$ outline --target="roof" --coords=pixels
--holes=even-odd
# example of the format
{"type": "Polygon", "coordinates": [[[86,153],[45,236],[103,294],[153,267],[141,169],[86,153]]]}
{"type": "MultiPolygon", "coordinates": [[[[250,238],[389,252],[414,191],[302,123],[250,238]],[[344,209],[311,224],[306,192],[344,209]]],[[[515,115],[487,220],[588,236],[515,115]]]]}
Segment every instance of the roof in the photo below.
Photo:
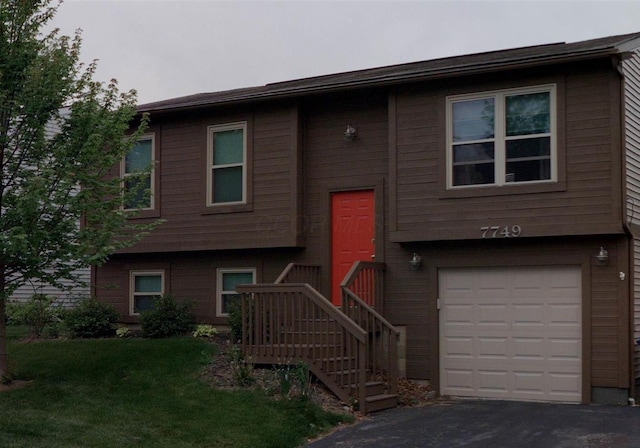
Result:
{"type": "Polygon", "coordinates": [[[284,98],[306,94],[365,87],[396,84],[402,82],[434,79],[470,73],[476,73],[522,67],[595,58],[616,55],[621,55],[640,46],[640,32],[569,43],[556,43],[436,59],[321,76],[268,84],[263,86],[244,88],[218,92],[197,94],[145,104],[138,106],[138,112],[155,112],[188,109],[269,99],[284,98]]]}

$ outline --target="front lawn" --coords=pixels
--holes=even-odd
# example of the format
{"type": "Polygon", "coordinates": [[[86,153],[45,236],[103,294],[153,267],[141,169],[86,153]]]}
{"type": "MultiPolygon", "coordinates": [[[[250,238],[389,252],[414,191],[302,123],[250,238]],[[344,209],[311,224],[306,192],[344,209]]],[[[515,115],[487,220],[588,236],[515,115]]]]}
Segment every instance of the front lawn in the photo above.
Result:
{"type": "Polygon", "coordinates": [[[25,386],[0,393],[0,446],[5,447],[171,447],[293,447],[348,417],[329,414],[310,404],[295,400],[276,400],[268,398],[262,391],[249,390],[235,391],[218,390],[204,383],[199,377],[199,372],[210,360],[215,346],[194,338],[146,339],[61,340],[24,342],[14,337],[9,340],[9,354],[17,379],[32,381],[25,386]]]}

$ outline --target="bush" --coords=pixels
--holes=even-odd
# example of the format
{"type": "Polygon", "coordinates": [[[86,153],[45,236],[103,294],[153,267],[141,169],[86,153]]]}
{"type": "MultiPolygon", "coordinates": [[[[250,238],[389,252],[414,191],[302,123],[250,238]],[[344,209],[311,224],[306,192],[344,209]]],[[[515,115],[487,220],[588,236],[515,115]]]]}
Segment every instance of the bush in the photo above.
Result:
{"type": "Polygon", "coordinates": [[[57,333],[63,310],[62,306],[56,302],[56,298],[42,294],[34,294],[26,303],[16,302],[11,302],[7,303],[6,312],[7,323],[14,325],[27,325],[33,337],[41,337],[47,327],[53,335],[57,333]]]}
{"type": "Polygon", "coordinates": [[[109,337],[115,334],[116,323],[119,321],[119,315],[112,306],[90,298],[79,301],[75,308],[67,311],[64,316],[64,321],[72,337],[77,338],[88,338],[109,337]]]}
{"type": "Polygon", "coordinates": [[[126,338],[130,336],[132,332],[131,331],[128,327],[124,326],[126,327],[120,327],[116,329],[116,336],[119,338],[126,338]]]}
{"type": "Polygon", "coordinates": [[[229,303],[228,311],[227,324],[229,325],[231,342],[234,343],[238,343],[242,338],[242,307],[240,301],[233,301],[229,303]]]}
{"type": "Polygon", "coordinates": [[[215,336],[218,332],[216,328],[210,325],[202,324],[204,325],[198,325],[193,333],[193,337],[198,338],[211,338],[215,336]]]}
{"type": "Polygon", "coordinates": [[[153,309],[142,313],[140,317],[140,322],[143,336],[151,338],[162,338],[183,335],[192,331],[194,326],[195,317],[191,311],[191,307],[190,303],[184,302],[178,302],[169,295],[165,295],[155,300],[153,309]]]}
{"type": "Polygon", "coordinates": [[[256,379],[253,374],[254,365],[251,358],[245,359],[241,349],[237,345],[231,348],[229,353],[230,361],[230,365],[232,373],[232,377],[235,385],[241,387],[249,387],[256,383],[256,379]]]}

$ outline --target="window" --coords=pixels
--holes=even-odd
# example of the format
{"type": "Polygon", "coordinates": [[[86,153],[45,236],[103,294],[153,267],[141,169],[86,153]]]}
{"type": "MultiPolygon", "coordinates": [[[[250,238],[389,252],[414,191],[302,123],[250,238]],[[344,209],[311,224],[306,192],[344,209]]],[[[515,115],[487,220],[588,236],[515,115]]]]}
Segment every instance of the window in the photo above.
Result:
{"type": "Polygon", "coordinates": [[[144,135],[131,149],[124,158],[122,164],[122,176],[124,185],[123,187],[125,198],[124,208],[128,210],[138,209],[147,210],[153,209],[154,183],[154,139],[153,135],[144,135]]]}
{"type": "Polygon", "coordinates": [[[531,88],[507,90],[480,94],[455,96],[447,98],[447,188],[479,186],[502,186],[509,184],[540,182],[552,182],[557,180],[555,84],[531,88]]]}
{"type": "Polygon", "coordinates": [[[207,168],[207,205],[211,206],[223,204],[246,203],[247,175],[246,169],[247,149],[246,135],[247,127],[246,122],[242,122],[208,127],[207,168]]]}
{"type": "Polygon", "coordinates": [[[229,308],[230,304],[239,299],[235,290],[236,286],[246,284],[255,284],[256,272],[255,268],[243,268],[241,269],[218,269],[217,274],[217,316],[227,316],[229,312],[229,308]]]}
{"type": "Polygon", "coordinates": [[[136,315],[142,312],[153,309],[155,300],[164,294],[164,271],[132,271],[130,278],[130,314],[136,315]]]}

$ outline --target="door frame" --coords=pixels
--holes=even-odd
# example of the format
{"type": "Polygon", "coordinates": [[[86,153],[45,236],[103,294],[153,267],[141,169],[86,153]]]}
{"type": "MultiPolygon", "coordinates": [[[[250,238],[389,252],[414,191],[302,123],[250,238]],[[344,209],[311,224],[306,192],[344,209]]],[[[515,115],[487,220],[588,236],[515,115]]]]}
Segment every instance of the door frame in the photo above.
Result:
{"type": "MultiPolygon", "coordinates": [[[[343,275],[341,271],[342,279],[347,274],[356,261],[375,261],[376,253],[375,249],[376,245],[375,234],[376,226],[375,219],[376,213],[375,192],[372,188],[362,190],[350,190],[346,191],[332,192],[330,196],[331,209],[330,220],[330,243],[331,257],[330,262],[331,286],[330,299],[334,305],[341,306],[341,294],[339,285],[340,279],[333,277],[336,270],[340,271],[345,270],[343,275]],[[336,216],[344,216],[353,217],[353,209],[352,207],[346,215],[340,212],[336,213],[335,205],[336,198],[346,196],[349,200],[354,200],[354,194],[358,197],[357,202],[364,198],[367,204],[366,211],[366,215],[357,215],[367,217],[366,224],[366,242],[363,242],[359,237],[364,236],[365,232],[357,232],[358,236],[358,241],[365,246],[358,245],[357,249],[365,249],[367,252],[367,258],[360,259],[351,252],[356,248],[351,239],[337,238],[341,242],[336,246],[336,226],[341,227],[336,221],[336,216]],[[348,248],[351,254],[348,258],[357,258],[353,260],[342,260],[342,257],[336,256],[336,248],[340,251],[344,248],[348,248]],[[344,269],[342,264],[343,261],[349,261],[351,264],[348,268],[344,269]],[[342,266],[337,270],[337,265],[342,266]],[[370,243],[367,241],[371,239],[370,243]]],[[[357,235],[347,232],[355,237],[357,235]]],[[[360,222],[358,221],[352,223],[355,224],[360,222]]]]}
{"type": "Polygon", "coordinates": [[[435,299],[428,302],[428,306],[431,316],[428,329],[429,337],[430,363],[429,374],[434,388],[440,391],[440,319],[438,306],[439,292],[439,269],[444,268],[527,266],[572,265],[581,266],[582,280],[582,403],[587,404],[591,402],[591,389],[592,385],[591,364],[591,262],[589,253],[581,250],[571,253],[554,254],[553,258],[546,253],[528,253],[528,260],[523,260],[518,251],[505,253],[495,253],[490,249],[480,257],[471,259],[462,251],[457,249],[453,251],[447,250],[443,251],[437,256],[427,258],[425,267],[429,283],[428,290],[428,295],[435,299]]]}
{"type": "Polygon", "coordinates": [[[384,178],[376,176],[364,176],[357,178],[331,182],[324,185],[324,192],[320,209],[325,223],[322,227],[321,241],[324,245],[321,264],[321,293],[330,300],[332,283],[331,272],[332,255],[331,250],[332,227],[331,212],[331,197],[333,193],[367,190],[373,190],[374,200],[374,209],[375,261],[384,262],[385,250],[385,238],[384,227],[386,208],[384,197],[384,178]]]}
{"type": "MultiPolygon", "coordinates": [[[[583,287],[584,283],[584,277],[581,264],[558,264],[551,263],[547,264],[524,264],[515,266],[511,265],[497,266],[476,266],[444,267],[438,270],[438,332],[439,352],[438,356],[439,372],[438,391],[442,394],[442,375],[443,347],[442,328],[443,320],[442,307],[445,301],[442,297],[441,282],[444,272],[454,270],[458,271],[476,269],[507,270],[532,269],[544,269],[551,270],[558,268],[572,269],[577,274],[580,287],[579,305],[580,309],[580,327],[579,331],[580,335],[580,401],[576,402],[572,401],[555,401],[559,403],[582,403],[584,400],[585,381],[584,376],[585,369],[584,354],[585,353],[584,342],[585,333],[584,328],[584,295],[583,287]]],[[[483,399],[496,399],[515,400],[520,401],[520,398],[508,397],[509,398],[487,397],[472,395],[464,398],[483,399]]],[[[526,398],[521,401],[529,401],[526,398]]],[[[538,401],[534,399],[530,401],[538,401]]]]}

